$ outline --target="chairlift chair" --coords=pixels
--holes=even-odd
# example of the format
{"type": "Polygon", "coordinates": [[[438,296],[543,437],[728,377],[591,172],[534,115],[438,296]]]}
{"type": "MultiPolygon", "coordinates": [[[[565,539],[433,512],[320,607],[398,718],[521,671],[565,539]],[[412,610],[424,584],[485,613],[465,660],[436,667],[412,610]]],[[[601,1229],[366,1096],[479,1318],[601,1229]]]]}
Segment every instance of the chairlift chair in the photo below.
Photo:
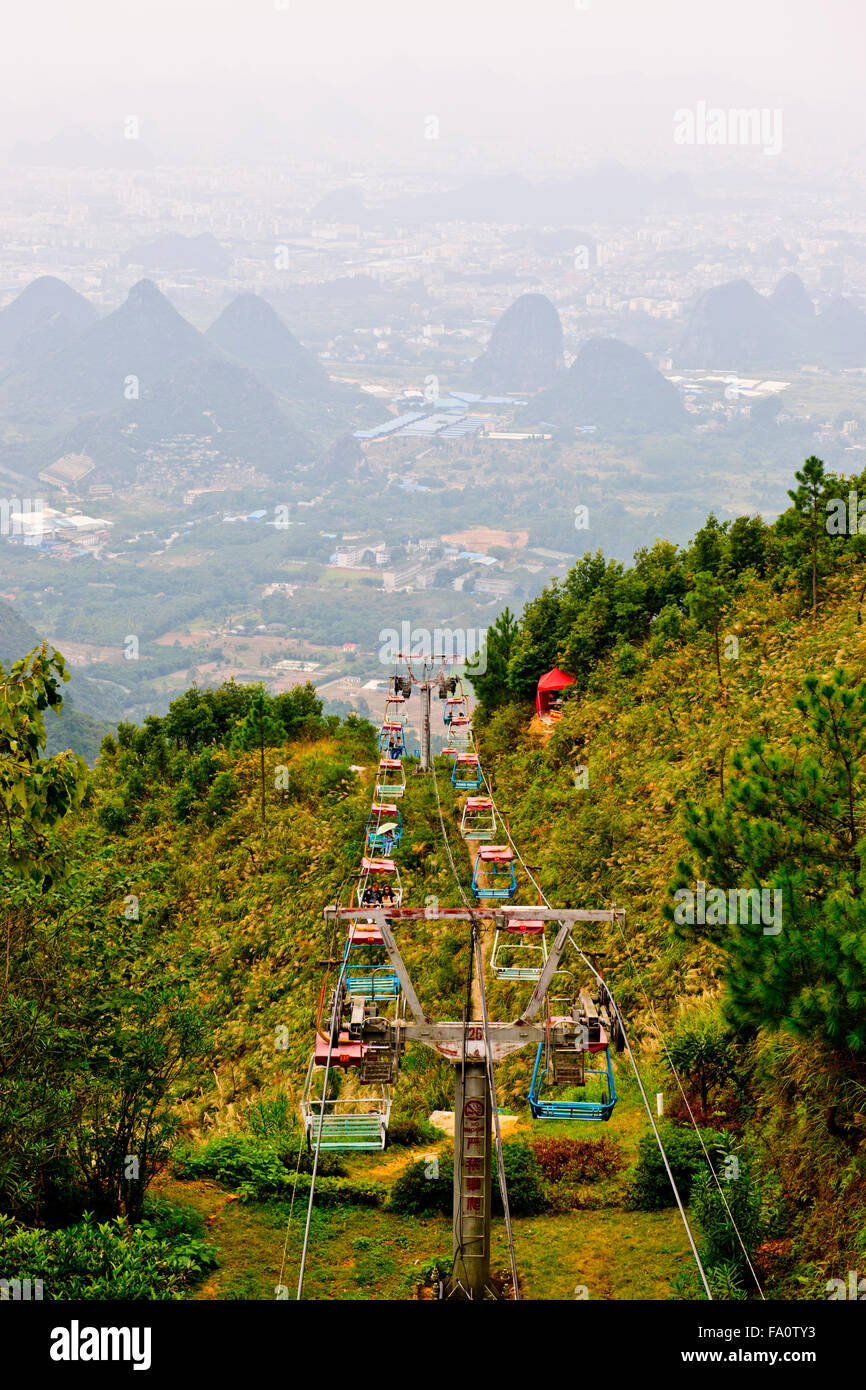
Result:
{"type": "Polygon", "coordinates": [[[530,1087],[529,1102],[533,1118],[584,1121],[590,1120],[605,1121],[609,1119],[617,1101],[610,1052],[611,1042],[619,1046],[618,1020],[613,1027],[606,1006],[596,1001],[588,991],[582,989],[568,1014],[548,1014],[547,1038],[539,1044],[530,1087]],[[575,1088],[586,1089],[590,1093],[586,1099],[576,1100],[566,1095],[555,1096],[549,1093],[555,1087],[568,1090],[575,1088]],[[598,1066],[588,1065],[598,1061],[598,1066]]]}
{"type": "Polygon", "coordinates": [[[405,695],[399,694],[389,694],[386,699],[384,718],[385,722],[393,721],[402,723],[403,715],[402,711],[406,701],[405,695]]]}
{"type": "Polygon", "coordinates": [[[471,721],[468,717],[456,716],[450,721],[450,740],[462,748],[467,748],[471,746],[473,737],[471,721]]]}
{"type": "Polygon", "coordinates": [[[402,835],[402,819],[396,803],[380,803],[374,800],[365,830],[365,841],[367,850],[373,855],[380,854],[384,857],[389,857],[392,850],[399,845],[402,835]]]}
{"type": "Polygon", "coordinates": [[[502,980],[537,982],[541,975],[548,956],[544,921],[509,918],[504,925],[496,930],[490,961],[490,968],[495,978],[502,980]]]}
{"type": "Polygon", "coordinates": [[[474,867],[472,882],[472,891],[477,898],[505,899],[511,897],[516,890],[516,880],[514,870],[514,853],[509,845],[487,846],[479,848],[474,867]]]}
{"type": "Polygon", "coordinates": [[[361,862],[361,869],[356,891],[356,899],[359,908],[368,907],[375,908],[382,907],[387,914],[388,909],[399,907],[402,897],[402,889],[398,867],[394,860],[390,858],[363,856],[361,862]],[[385,884],[389,885],[394,901],[378,902],[369,898],[369,890],[377,890],[380,895],[385,884]]]}
{"type": "Polygon", "coordinates": [[[457,789],[473,791],[479,789],[484,784],[478,754],[465,752],[458,752],[455,756],[454,766],[452,770],[452,786],[457,789]]]}
{"type": "Polygon", "coordinates": [[[402,797],[405,793],[406,783],[405,771],[400,759],[383,758],[379,761],[374,791],[376,801],[383,802],[402,797]]]}
{"type": "Polygon", "coordinates": [[[379,733],[379,746],[380,756],[384,759],[399,760],[406,754],[405,737],[405,731],[402,721],[384,720],[379,733]]]}
{"type": "Polygon", "coordinates": [[[368,1094],[324,1099],[315,1093],[315,1082],[320,1075],[324,1078],[324,1068],[315,1054],[311,1057],[307,1072],[301,1104],[301,1112],[308,1149],[312,1151],[318,1141],[321,1150],[376,1151],[386,1147],[392,1101],[389,1086],[383,1083],[368,1086],[368,1094]]]}
{"type": "Polygon", "coordinates": [[[462,694],[458,696],[447,697],[443,704],[443,723],[447,725],[451,724],[454,718],[469,718],[468,700],[466,696],[462,694]]]}
{"type": "Polygon", "coordinates": [[[460,832],[464,839],[475,841],[491,840],[496,832],[496,815],[492,800],[487,797],[468,797],[463,808],[460,825],[460,832]]]}

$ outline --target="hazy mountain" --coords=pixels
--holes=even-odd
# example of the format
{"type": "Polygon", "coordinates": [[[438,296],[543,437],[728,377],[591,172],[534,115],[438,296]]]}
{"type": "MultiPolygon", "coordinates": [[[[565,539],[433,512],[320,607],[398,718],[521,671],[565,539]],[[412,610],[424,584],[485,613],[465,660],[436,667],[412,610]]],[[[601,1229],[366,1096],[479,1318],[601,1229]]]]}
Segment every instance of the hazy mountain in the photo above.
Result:
{"type": "Polygon", "coordinates": [[[521,296],[511,304],[496,323],[485,351],[473,366],[473,379],[487,391],[503,393],[510,391],[532,391],[551,385],[563,364],[563,336],[558,311],[545,295],[530,293],[521,296]]]}
{"type": "Polygon", "coordinates": [[[141,394],[182,367],[214,355],[202,335],[177,312],[152,281],[144,279],[132,287],[124,304],[86,330],[77,340],[73,351],[53,351],[27,370],[8,375],[0,385],[0,417],[18,423],[34,422],[61,425],[85,414],[116,409],[136,390],[141,394]]]}
{"type": "Polygon", "coordinates": [[[307,399],[311,396],[327,396],[331,391],[331,384],[326,372],[315,357],[298,340],[265,300],[252,293],[244,293],[232,300],[206,332],[206,340],[258,375],[275,390],[290,397],[307,399]]]}
{"type": "Polygon", "coordinates": [[[30,143],[18,142],[9,154],[10,162],[19,165],[76,168],[144,168],[153,165],[153,155],[140,139],[127,139],[120,137],[116,140],[102,141],[81,127],[67,127],[46,141],[30,143]]]}
{"type": "Polygon", "coordinates": [[[818,319],[820,355],[807,359],[820,365],[843,367],[866,367],[866,315],[848,299],[839,296],[831,302],[818,319]]]}
{"type": "Polygon", "coordinates": [[[709,289],[696,303],[676,354],[677,363],[684,368],[716,367],[723,369],[782,369],[807,363],[827,367],[866,366],[866,316],[849,300],[839,297],[818,315],[802,281],[794,272],[784,276],[770,296],[761,295],[744,279],[709,289]]]}
{"type": "Polygon", "coordinates": [[[367,222],[369,214],[366,206],[363,191],[355,185],[334,190],[324,195],[311,210],[310,216],[313,221],[322,222],[332,222],[353,224],[367,222]]]}
{"type": "Polygon", "coordinates": [[[592,170],[566,179],[550,179],[537,183],[517,174],[474,180],[450,191],[401,197],[386,204],[376,220],[403,222],[474,221],[542,226],[564,226],[627,218],[651,212],[672,212],[693,209],[700,203],[687,176],[675,175],[656,180],[615,163],[603,163],[592,170]]]}
{"type": "Polygon", "coordinates": [[[685,368],[710,368],[733,369],[756,363],[768,366],[777,360],[782,343],[780,319],[771,302],[755,290],[747,280],[740,279],[708,290],[697,301],[684,331],[677,353],[677,363],[685,368]]]}
{"type": "Polygon", "coordinates": [[[141,464],[160,463],[170,472],[174,465],[193,466],[207,476],[215,464],[236,463],[250,465],[276,478],[286,477],[310,457],[310,446],[304,434],[287,418],[269,389],[253,372],[215,355],[181,363],[168,376],[143,390],[140,400],[125,402],[113,412],[83,421],[49,445],[52,457],[71,452],[86,452],[98,465],[90,481],[129,482],[141,464]]]}
{"type": "Polygon", "coordinates": [[[682,428],[688,418],[677,390],[639,351],[615,339],[595,337],[585,343],[568,371],[557,384],[537,397],[527,409],[527,418],[565,425],[595,425],[612,432],[665,432],[682,428]]]}
{"type": "Polygon", "coordinates": [[[610,161],[567,179],[548,179],[537,183],[517,173],[473,179],[455,188],[422,194],[406,193],[378,207],[368,207],[363,192],[354,184],[327,193],[310,212],[311,220],[343,222],[365,226],[401,225],[421,222],[472,221],[544,227],[567,226],[626,218],[653,212],[679,212],[696,208],[700,203],[687,175],[677,174],[656,180],[610,161]]]}
{"type": "Polygon", "coordinates": [[[20,294],[0,311],[0,370],[12,364],[19,366],[31,364],[61,348],[68,350],[73,340],[93,324],[97,318],[97,311],[87,299],[61,280],[52,276],[43,276],[28,284],[20,294]]]}
{"type": "Polygon", "coordinates": [[[790,272],[779,281],[768,300],[773,309],[793,322],[804,324],[815,318],[815,307],[801,278],[795,272],[790,272]]]}
{"type": "Polygon", "coordinates": [[[121,259],[122,266],[136,265],[155,273],[163,272],[192,271],[223,276],[232,265],[232,255],[209,233],[203,233],[197,236],[186,236],[175,233],[167,233],[148,242],[134,244],[121,259]]]}

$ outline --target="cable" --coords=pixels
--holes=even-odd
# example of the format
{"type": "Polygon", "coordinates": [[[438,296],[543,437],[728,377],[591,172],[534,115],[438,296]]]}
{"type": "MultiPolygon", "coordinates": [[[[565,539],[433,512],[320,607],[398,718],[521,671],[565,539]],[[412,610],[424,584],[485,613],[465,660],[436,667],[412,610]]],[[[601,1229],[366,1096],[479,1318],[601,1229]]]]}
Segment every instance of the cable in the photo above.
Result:
{"type": "Polygon", "coordinates": [[[304,1134],[302,1130],[299,1143],[298,1155],[287,1224],[278,1282],[278,1288],[282,1288],[289,1236],[291,1227],[301,1159],[304,1141],[304,1134]]]}
{"type": "Polygon", "coordinates": [[[699,1128],[694,1117],[690,1103],[670,1054],[664,1034],[660,1025],[653,1005],[648,996],[643,978],[635,963],[624,932],[621,923],[618,923],[624,946],[647,1006],[651,1014],[668,1063],[675,1078],[708,1165],[754,1281],[762,1300],[766,1301],[762,1287],[733,1214],[729,1205],[699,1128]]]}
{"type": "Polygon", "coordinates": [[[302,1295],[306,1260],[308,1248],[320,1148],[324,1122],[325,1108],[334,1037],[341,996],[341,989],[345,972],[351,940],[350,935],[347,940],[339,977],[335,988],[329,1033],[328,1046],[317,1136],[311,1178],[308,1206],[296,1299],[300,1301],[302,1295]]]}
{"type": "MultiPolygon", "coordinates": [[[[615,1013],[645,1106],[692,1251],[708,1300],[713,1301],[713,1297],[679,1193],[663,1145],[628,1038],[623,1019],[610,988],[581,949],[577,946],[570,931],[569,940],[580,958],[587,966],[604,991],[615,1013]]],[[[494,809],[505,829],[508,841],[527,875],[548,908],[551,904],[525,862],[505,820],[494,800],[492,792],[482,770],[481,775],[494,809]]]]}

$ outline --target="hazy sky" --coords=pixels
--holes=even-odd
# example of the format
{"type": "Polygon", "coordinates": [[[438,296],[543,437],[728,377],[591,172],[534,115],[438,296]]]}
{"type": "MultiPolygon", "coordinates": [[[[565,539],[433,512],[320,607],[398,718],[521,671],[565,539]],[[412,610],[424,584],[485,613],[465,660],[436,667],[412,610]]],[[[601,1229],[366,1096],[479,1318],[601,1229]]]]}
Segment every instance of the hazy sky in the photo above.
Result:
{"type": "MultiPolygon", "coordinates": [[[[866,137],[859,124],[866,107],[862,75],[866,8],[856,0],[731,0],[711,5],[694,0],[344,0],[78,0],[43,0],[35,6],[7,8],[0,59],[0,100],[6,148],[16,140],[43,139],[64,125],[112,123],[129,111],[176,130],[230,129],[234,110],[241,125],[259,111],[266,134],[267,116],[311,111],[323,120],[308,133],[318,135],[327,127],[326,110],[341,101],[376,111],[419,109],[524,111],[542,130],[559,107],[608,109],[615,124],[624,107],[636,112],[624,125],[641,138],[641,106],[679,106],[696,101],[757,103],[770,108],[800,102],[814,112],[815,130],[843,126],[848,149],[866,137]]],[[[618,131],[593,131],[596,152],[610,152],[620,138],[618,131]]]]}

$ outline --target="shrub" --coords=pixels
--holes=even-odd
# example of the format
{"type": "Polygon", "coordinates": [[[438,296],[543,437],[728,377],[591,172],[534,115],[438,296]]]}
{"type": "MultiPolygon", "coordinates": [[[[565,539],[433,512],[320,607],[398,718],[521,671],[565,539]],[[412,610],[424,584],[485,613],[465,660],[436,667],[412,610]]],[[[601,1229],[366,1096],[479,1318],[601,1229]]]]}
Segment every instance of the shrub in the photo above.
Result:
{"type": "Polygon", "coordinates": [[[204,817],[208,825],[212,826],[228,812],[232,803],[237,799],[239,792],[238,783],[233,773],[229,771],[224,771],[219,773],[215,779],[204,804],[204,817]]]}
{"type": "Polygon", "coordinates": [[[214,1249],[199,1238],[179,1229],[165,1236],[156,1225],[146,1220],[130,1230],[123,1218],[97,1225],[89,1214],[75,1226],[55,1231],[27,1228],[0,1214],[0,1265],[6,1279],[43,1279],[43,1299],[53,1302],[77,1299],[119,1301],[181,1299],[206,1270],[216,1263],[214,1249]]]}
{"type": "Polygon", "coordinates": [[[682,1074],[699,1093],[702,1113],[707,1111],[710,1091],[723,1085],[737,1072],[739,1061],[731,1031],[716,1012],[708,1010],[694,1010],[678,1019],[667,1040],[668,1064],[682,1074]]]}
{"type": "MultiPolygon", "coordinates": [[[[296,1192],[309,1192],[309,1175],[312,1170],[312,1155],[303,1147],[299,1154],[297,1141],[292,1145],[272,1139],[263,1139],[243,1133],[233,1133],[212,1140],[197,1150],[177,1153],[173,1165],[174,1174],[183,1179],[210,1177],[237,1191],[245,1198],[260,1199],[290,1193],[295,1184],[296,1172],[300,1174],[296,1192]]],[[[342,1160],[336,1155],[322,1153],[319,1157],[316,1198],[323,1205],[328,1205],[323,1196],[329,1184],[346,1172],[342,1160]]],[[[358,1195],[349,1195],[356,1185],[346,1184],[339,1188],[345,1200],[371,1204],[366,1187],[358,1185],[358,1195]]]]}
{"type": "Polygon", "coordinates": [[[603,1135],[596,1139],[575,1140],[563,1138],[546,1138],[530,1140],[531,1145],[543,1177],[550,1183],[569,1182],[584,1182],[611,1177],[623,1167],[624,1159],[620,1147],[615,1141],[603,1135]]]}
{"type": "MultiPolygon", "coordinates": [[[[435,1166],[428,1157],[412,1164],[400,1175],[393,1187],[388,1205],[391,1210],[411,1215],[433,1212],[451,1214],[453,1206],[453,1158],[439,1156],[435,1166]]],[[[547,1209],[549,1204],[541,1180],[541,1173],[531,1146],[523,1140],[514,1140],[503,1144],[503,1158],[510,1209],[514,1215],[536,1214],[547,1209]]],[[[493,1210],[502,1211],[497,1166],[494,1155],[493,1164],[493,1210]]]]}
{"type": "Polygon", "coordinates": [[[439,1156],[435,1165],[429,1158],[420,1160],[409,1165],[398,1178],[391,1191],[387,1206],[390,1210],[407,1215],[417,1215],[432,1212],[447,1214],[451,1213],[453,1202],[453,1161],[451,1156],[439,1156]]]}
{"type": "Polygon", "coordinates": [[[391,1120],[388,1131],[388,1142],[391,1147],[407,1147],[425,1143],[435,1143],[442,1139],[442,1132],[423,1118],[419,1119],[408,1117],[391,1120]]]}
{"type": "Polygon", "coordinates": [[[125,801],[121,797],[116,795],[106,800],[99,809],[97,817],[100,825],[111,834],[122,834],[129,825],[131,818],[131,812],[125,801]]]}
{"type": "MultiPolygon", "coordinates": [[[[649,1133],[641,1138],[637,1163],[631,1177],[629,1198],[631,1206],[640,1210],[658,1210],[676,1204],[668,1176],[654,1135],[649,1133]]],[[[688,1201],[696,1175],[705,1168],[706,1162],[698,1134],[694,1129],[662,1123],[659,1129],[672,1173],[682,1200],[688,1201]]],[[[710,1152],[721,1141],[721,1136],[712,1131],[701,1131],[704,1143],[710,1152]]]]}

